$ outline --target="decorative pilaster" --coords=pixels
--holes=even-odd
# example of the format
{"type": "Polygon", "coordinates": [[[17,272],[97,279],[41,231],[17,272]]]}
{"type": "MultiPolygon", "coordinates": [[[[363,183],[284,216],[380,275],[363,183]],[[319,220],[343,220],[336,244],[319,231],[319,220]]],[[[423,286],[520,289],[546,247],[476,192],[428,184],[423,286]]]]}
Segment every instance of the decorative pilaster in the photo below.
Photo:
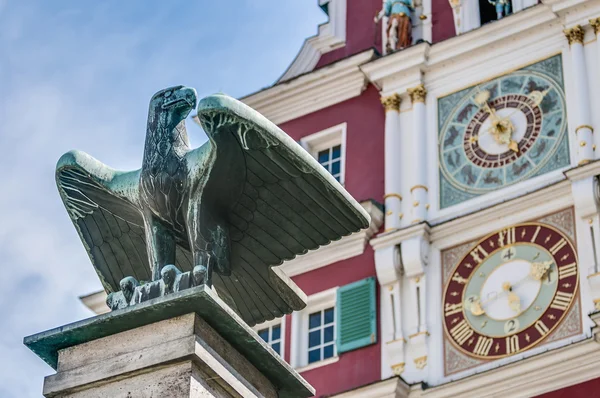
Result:
{"type": "Polygon", "coordinates": [[[415,167],[410,174],[412,178],[410,191],[413,205],[412,212],[411,223],[417,223],[423,221],[427,218],[427,212],[429,207],[428,200],[427,173],[426,144],[426,124],[425,103],[427,92],[423,84],[421,84],[413,88],[407,90],[412,102],[413,129],[412,146],[411,154],[413,163],[415,167]]]}
{"type": "MultiPolygon", "coordinates": [[[[590,24],[593,29],[594,34],[596,38],[596,42],[592,45],[596,45],[596,71],[600,70],[600,17],[589,20],[590,24]]],[[[598,134],[595,134],[593,147],[595,158],[600,158],[600,137],[598,137],[598,134]]],[[[600,82],[597,82],[596,87],[592,90],[600,90],[600,82]]]]}
{"type": "Polygon", "coordinates": [[[574,84],[574,94],[576,98],[574,109],[574,115],[575,123],[574,130],[577,141],[577,159],[579,165],[587,163],[594,159],[593,132],[589,99],[589,95],[586,66],[583,44],[585,34],[584,30],[579,24],[569,29],[565,29],[564,33],[569,43],[573,68],[574,84]]]}
{"type": "Polygon", "coordinates": [[[400,257],[399,248],[396,244],[395,245],[379,248],[375,251],[375,262],[377,277],[380,287],[381,341],[382,367],[382,374],[388,376],[391,374],[399,375],[403,373],[405,369],[405,347],[406,341],[404,337],[402,323],[402,302],[401,298],[402,292],[400,278],[400,257]]]}
{"type": "Polygon", "coordinates": [[[402,197],[400,193],[401,187],[401,165],[399,153],[401,145],[399,113],[401,99],[399,94],[395,94],[381,98],[381,102],[385,110],[385,150],[384,154],[385,162],[385,191],[384,200],[386,213],[385,214],[385,231],[389,231],[400,228],[401,220],[403,216],[401,208],[402,197]]]}
{"type": "Polygon", "coordinates": [[[429,332],[427,326],[427,303],[426,276],[425,269],[428,263],[430,246],[429,241],[429,230],[426,224],[420,224],[425,226],[415,231],[413,236],[403,241],[401,245],[402,261],[404,276],[408,279],[409,301],[411,310],[410,312],[411,316],[406,320],[408,332],[409,356],[412,359],[414,366],[407,376],[418,377],[414,372],[418,372],[424,368],[426,363],[422,360],[427,357],[428,353],[427,341],[429,336],[429,332]]]}

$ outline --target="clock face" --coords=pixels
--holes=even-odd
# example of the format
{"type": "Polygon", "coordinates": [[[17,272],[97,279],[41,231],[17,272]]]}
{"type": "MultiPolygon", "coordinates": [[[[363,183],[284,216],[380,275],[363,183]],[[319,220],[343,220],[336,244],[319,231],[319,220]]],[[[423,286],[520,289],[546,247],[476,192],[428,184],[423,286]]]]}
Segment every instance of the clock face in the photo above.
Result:
{"type": "Polygon", "coordinates": [[[578,267],[576,253],[568,237],[553,227],[538,223],[528,223],[514,226],[494,233],[481,240],[462,259],[453,270],[443,296],[444,327],[449,340],[461,351],[472,357],[493,359],[515,354],[531,348],[543,340],[559,325],[575,299],[578,285],[578,267]]]}
{"type": "Polygon", "coordinates": [[[442,208],[558,168],[568,165],[567,123],[560,57],[556,56],[543,62],[503,76],[440,99],[438,110],[440,121],[439,144],[440,166],[440,204],[442,208]]]}

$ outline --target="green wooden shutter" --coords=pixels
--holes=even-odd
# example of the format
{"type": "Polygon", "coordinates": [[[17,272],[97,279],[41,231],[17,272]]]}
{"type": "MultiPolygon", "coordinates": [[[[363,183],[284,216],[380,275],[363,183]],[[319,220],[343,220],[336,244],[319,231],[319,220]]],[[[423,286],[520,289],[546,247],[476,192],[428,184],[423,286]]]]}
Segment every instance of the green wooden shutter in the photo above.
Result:
{"type": "Polygon", "coordinates": [[[337,343],[337,352],[340,353],[352,350],[375,343],[377,338],[376,321],[376,315],[375,278],[371,277],[366,279],[340,287],[337,292],[336,313],[337,343]]]}

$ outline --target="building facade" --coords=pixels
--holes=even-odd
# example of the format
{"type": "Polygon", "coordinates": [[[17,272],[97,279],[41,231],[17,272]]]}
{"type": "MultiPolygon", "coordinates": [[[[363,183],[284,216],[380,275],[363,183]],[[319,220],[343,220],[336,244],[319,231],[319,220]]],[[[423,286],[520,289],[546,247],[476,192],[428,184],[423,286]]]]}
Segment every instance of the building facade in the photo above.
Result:
{"type": "MultiPolygon", "coordinates": [[[[600,170],[599,135],[593,131],[600,128],[600,0],[414,0],[409,6],[410,46],[398,49],[393,34],[394,14],[384,12],[379,23],[372,20],[387,3],[381,0],[318,0],[329,19],[303,45],[294,61],[275,85],[241,99],[281,127],[335,176],[372,216],[370,228],[285,263],[281,268],[309,297],[305,310],[255,327],[258,333],[316,388],[317,396],[356,397],[588,397],[600,388],[600,344],[596,343],[600,316],[600,192],[597,181],[600,170]]],[[[96,294],[82,300],[97,311],[102,311],[102,298],[96,294]]]]}

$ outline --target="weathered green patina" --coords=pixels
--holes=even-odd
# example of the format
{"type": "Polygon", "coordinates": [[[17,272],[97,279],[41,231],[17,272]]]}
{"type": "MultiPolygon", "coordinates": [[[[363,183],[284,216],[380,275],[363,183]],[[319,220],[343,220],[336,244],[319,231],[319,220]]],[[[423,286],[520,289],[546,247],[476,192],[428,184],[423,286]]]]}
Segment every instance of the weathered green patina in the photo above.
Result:
{"type": "Polygon", "coordinates": [[[284,132],[257,112],[238,101],[225,95],[214,95],[201,100],[198,107],[198,118],[209,138],[207,144],[191,150],[184,122],[196,103],[196,92],[190,88],[179,86],[160,91],[151,99],[142,169],[129,172],[116,171],[82,152],[72,150],[58,161],[56,178],[61,196],[104,287],[110,295],[109,304],[115,310],[203,284],[214,286],[220,297],[251,326],[303,308],[306,304],[306,297],[289,278],[273,267],[304,253],[369,226],[369,215],[320,164],[284,132]]]}
{"type": "Polygon", "coordinates": [[[198,286],[135,305],[37,334],[24,338],[24,344],[55,369],[57,369],[58,351],[90,341],[161,321],[190,313],[196,313],[208,323],[213,329],[256,367],[274,386],[278,390],[281,397],[306,397],[314,395],[314,389],[278,355],[236,314],[207,286],[198,286]]]}

